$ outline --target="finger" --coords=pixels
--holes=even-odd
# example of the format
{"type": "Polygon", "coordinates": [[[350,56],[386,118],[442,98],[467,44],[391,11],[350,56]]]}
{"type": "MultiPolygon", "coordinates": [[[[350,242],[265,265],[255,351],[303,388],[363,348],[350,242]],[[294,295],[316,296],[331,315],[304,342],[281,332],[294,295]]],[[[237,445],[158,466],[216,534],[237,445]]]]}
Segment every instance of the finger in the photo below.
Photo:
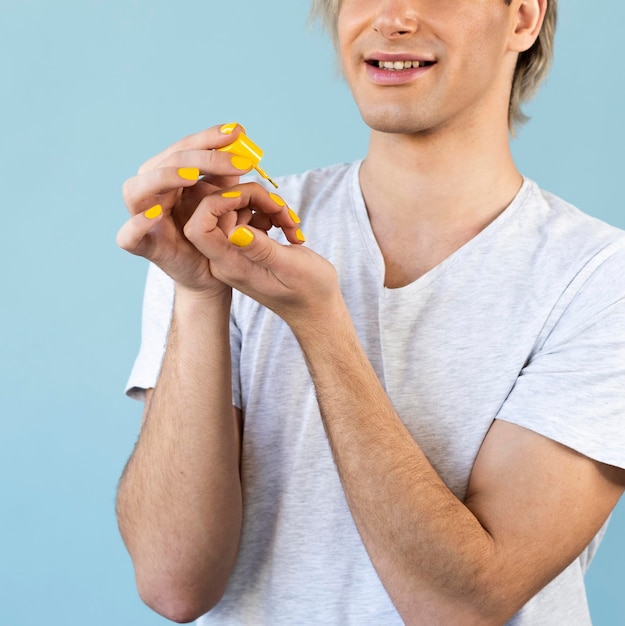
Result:
{"type": "MultiPolygon", "coordinates": [[[[275,204],[286,210],[291,225],[286,226],[279,221],[276,221],[270,213],[269,216],[273,225],[280,228],[294,230],[293,235],[295,239],[289,238],[287,233],[287,238],[293,243],[305,243],[305,238],[300,227],[301,223],[301,220],[295,211],[289,207],[283,199],[279,195],[269,191],[269,196],[275,204]]],[[[282,213],[278,215],[283,218],[284,218],[282,213]]],[[[257,223],[262,225],[262,220],[257,223]]],[[[257,226],[257,224],[252,225],[257,226]]]]}
{"type": "MultiPolygon", "coordinates": [[[[225,234],[231,231],[238,225],[249,225],[253,219],[254,215],[251,209],[246,208],[226,213],[218,218],[218,226],[225,234]]],[[[270,223],[266,230],[272,227],[270,223]]]]}
{"type": "Polygon", "coordinates": [[[200,175],[200,169],[192,167],[167,167],[147,172],[129,179],[124,183],[122,191],[125,203],[132,215],[137,214],[156,204],[160,204],[167,209],[171,208],[177,197],[179,189],[196,185],[200,175]]]}
{"type": "MultiPolygon", "coordinates": [[[[254,213],[250,213],[250,217],[247,221],[241,220],[237,221],[237,225],[249,225],[255,228],[268,232],[274,225],[270,217],[260,212],[254,213]]],[[[229,229],[227,232],[233,229],[229,229]]]]}
{"type": "Polygon", "coordinates": [[[257,183],[246,183],[213,194],[205,199],[198,208],[198,211],[207,211],[218,217],[228,212],[250,209],[254,212],[251,221],[254,226],[267,230],[272,225],[282,229],[288,241],[295,244],[300,244],[306,241],[300,227],[300,219],[281,197],[276,194],[268,192],[263,186],[257,183]]]}
{"type": "Polygon", "coordinates": [[[173,153],[191,150],[212,150],[223,147],[233,142],[241,131],[245,132],[245,128],[235,122],[230,124],[218,125],[194,134],[189,135],[173,144],[160,153],[151,158],[144,163],[139,170],[139,174],[156,168],[173,153]]]}
{"type": "MultiPolygon", "coordinates": [[[[232,261],[225,271],[223,280],[232,286],[254,297],[254,293],[262,293],[256,291],[261,283],[254,286],[255,280],[262,280],[271,275],[282,286],[288,288],[297,278],[297,270],[289,260],[289,252],[293,251],[291,246],[281,244],[270,238],[265,232],[249,226],[238,226],[228,234],[228,241],[231,245],[248,264],[243,263],[241,259],[237,259],[237,266],[232,261]]],[[[218,263],[218,272],[224,264],[219,264],[219,259],[215,259],[218,263]]]]}
{"type": "MultiPolygon", "coordinates": [[[[215,216],[211,211],[203,210],[198,209],[193,213],[183,229],[184,237],[207,258],[211,260],[211,267],[215,262],[223,264],[231,269],[236,268],[236,274],[245,275],[245,270],[250,264],[227,239],[224,228],[237,216],[236,212],[230,212],[220,216],[215,216]]],[[[237,224],[232,224],[235,229],[237,224]]]]}
{"type": "Polygon", "coordinates": [[[237,185],[239,177],[251,171],[253,164],[251,160],[236,154],[215,150],[185,150],[172,153],[153,169],[159,169],[163,167],[186,167],[190,166],[197,167],[203,175],[220,182],[226,179],[226,184],[219,184],[219,187],[237,185]]]}
{"type": "Polygon", "coordinates": [[[209,196],[217,190],[214,186],[205,182],[204,179],[200,179],[196,185],[184,188],[180,194],[176,209],[176,218],[179,224],[184,225],[195,210],[205,197],[209,196]]]}
{"type": "Polygon", "coordinates": [[[258,183],[247,183],[230,190],[221,190],[204,198],[183,227],[184,236],[203,254],[212,261],[220,262],[227,260],[226,266],[241,266],[242,258],[236,255],[236,248],[226,239],[226,225],[232,225],[232,216],[252,210],[267,214],[273,223],[277,224],[283,229],[288,240],[295,244],[302,244],[305,239],[298,226],[291,216],[286,203],[277,201],[258,183]]]}
{"type": "MultiPolygon", "coordinates": [[[[185,229],[185,234],[190,241],[206,258],[210,259],[211,270],[217,279],[233,287],[238,288],[246,293],[250,293],[250,284],[266,280],[271,274],[273,268],[269,267],[277,254],[275,248],[280,249],[286,247],[269,238],[264,232],[248,226],[236,226],[230,235],[230,240],[223,231],[207,219],[201,223],[205,230],[202,233],[199,223],[191,230],[185,229]]],[[[190,221],[198,220],[197,214],[190,221]]]]}
{"type": "Polygon", "coordinates": [[[147,251],[146,240],[149,234],[163,218],[163,211],[161,205],[158,204],[145,211],[136,215],[126,222],[118,232],[116,240],[118,245],[123,249],[133,254],[147,256],[147,251]]]}
{"type": "Polygon", "coordinates": [[[252,262],[265,267],[270,267],[274,264],[280,248],[280,244],[278,244],[260,231],[250,226],[239,226],[227,235],[229,242],[245,252],[245,256],[252,262]]]}
{"type": "MultiPolygon", "coordinates": [[[[202,180],[216,187],[223,188],[231,187],[238,184],[241,176],[251,171],[253,165],[250,160],[240,156],[213,150],[191,150],[172,153],[154,169],[146,171],[128,180],[124,186],[124,198],[131,211],[137,212],[156,202],[160,202],[167,210],[175,201],[176,195],[170,193],[166,198],[161,195],[172,191],[176,188],[190,186],[187,180],[181,185],[175,184],[180,182],[176,174],[180,175],[183,179],[187,178],[186,173],[193,171],[197,177],[202,176],[202,180]],[[142,202],[137,202],[137,198],[141,198],[142,202]]],[[[198,180],[194,176],[193,183],[198,180]]]]}

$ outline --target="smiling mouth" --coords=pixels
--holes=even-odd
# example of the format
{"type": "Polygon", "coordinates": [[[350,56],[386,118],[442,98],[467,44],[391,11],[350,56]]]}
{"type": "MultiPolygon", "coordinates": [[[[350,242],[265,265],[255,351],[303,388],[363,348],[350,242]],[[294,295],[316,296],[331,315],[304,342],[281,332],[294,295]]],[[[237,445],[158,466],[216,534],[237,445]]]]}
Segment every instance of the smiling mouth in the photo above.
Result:
{"type": "Polygon", "coordinates": [[[392,71],[399,71],[403,70],[429,66],[433,65],[435,61],[419,61],[415,60],[397,61],[388,61],[368,60],[367,63],[372,66],[380,69],[392,71]]]}

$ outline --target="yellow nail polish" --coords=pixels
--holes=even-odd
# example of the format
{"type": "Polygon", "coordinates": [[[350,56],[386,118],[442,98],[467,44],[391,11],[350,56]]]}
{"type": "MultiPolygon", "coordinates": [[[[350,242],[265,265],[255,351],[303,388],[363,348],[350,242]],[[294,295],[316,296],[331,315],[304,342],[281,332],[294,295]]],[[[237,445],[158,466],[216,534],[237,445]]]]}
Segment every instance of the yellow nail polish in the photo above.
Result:
{"type": "Polygon", "coordinates": [[[300,229],[297,229],[296,233],[296,238],[301,242],[305,242],[306,240],[306,239],[303,233],[300,229]]]}
{"type": "Polygon", "coordinates": [[[218,151],[223,151],[228,152],[250,160],[250,165],[247,169],[254,167],[261,177],[267,180],[277,189],[278,186],[259,165],[264,153],[262,149],[248,138],[242,131],[231,144],[218,149],[218,151]]]}
{"type": "Polygon", "coordinates": [[[279,196],[278,195],[273,193],[269,193],[269,195],[274,202],[280,207],[282,207],[286,206],[286,204],[284,200],[279,196]]]}
{"type": "Polygon", "coordinates": [[[199,179],[200,173],[198,168],[178,168],[178,175],[185,180],[190,180],[194,181],[199,179]]]}
{"type": "Polygon", "coordinates": [[[148,209],[144,212],[144,216],[148,219],[154,219],[158,217],[162,214],[162,205],[158,204],[148,209]]]}
{"type": "Polygon", "coordinates": [[[293,210],[289,208],[288,211],[289,216],[291,219],[295,224],[299,224],[301,223],[301,219],[299,217],[293,210]]]}
{"type": "Polygon", "coordinates": [[[229,237],[229,241],[235,245],[242,248],[247,246],[251,244],[254,239],[254,235],[248,228],[244,227],[240,227],[233,231],[229,237]]]}
{"type": "Polygon", "coordinates": [[[247,170],[251,169],[253,165],[251,161],[244,157],[237,155],[233,155],[231,158],[231,162],[234,167],[239,170],[247,170]]]}
{"type": "Polygon", "coordinates": [[[242,193],[237,191],[228,191],[230,192],[225,192],[220,195],[225,198],[237,198],[241,197],[242,193]]]}
{"type": "Polygon", "coordinates": [[[234,123],[230,123],[222,125],[219,129],[221,133],[226,134],[232,134],[238,124],[237,122],[232,122],[234,123]]]}

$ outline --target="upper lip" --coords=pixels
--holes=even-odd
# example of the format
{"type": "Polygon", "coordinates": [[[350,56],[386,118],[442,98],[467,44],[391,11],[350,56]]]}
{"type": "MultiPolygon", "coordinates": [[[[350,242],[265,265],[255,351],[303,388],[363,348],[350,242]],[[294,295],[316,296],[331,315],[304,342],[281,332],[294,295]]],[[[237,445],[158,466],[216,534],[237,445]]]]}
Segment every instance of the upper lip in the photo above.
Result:
{"type": "Polygon", "coordinates": [[[407,61],[427,62],[432,63],[436,61],[436,59],[429,55],[425,54],[418,54],[406,52],[407,53],[396,53],[374,52],[365,56],[365,62],[371,62],[380,61],[384,62],[407,61]]]}

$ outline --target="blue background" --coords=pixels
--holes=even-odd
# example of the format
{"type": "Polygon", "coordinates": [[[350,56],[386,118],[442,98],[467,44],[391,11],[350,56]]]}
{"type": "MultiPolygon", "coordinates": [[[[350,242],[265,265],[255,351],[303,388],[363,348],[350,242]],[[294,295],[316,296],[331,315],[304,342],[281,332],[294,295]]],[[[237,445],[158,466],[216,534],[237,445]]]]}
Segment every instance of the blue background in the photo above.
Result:
{"type": "MultiPolygon", "coordinates": [[[[362,156],[368,136],[345,87],[334,71],[332,50],[324,36],[306,26],[307,2],[120,0],[0,0],[0,176],[2,180],[0,350],[0,624],[10,626],[53,625],[154,625],[167,623],[144,607],[136,596],[131,565],[117,532],[114,510],[115,485],[138,433],[141,405],[125,398],[121,392],[138,346],[145,262],[116,249],[115,233],[126,218],[119,187],[141,162],[180,137],[214,124],[239,120],[267,153],[262,165],[274,176],[362,156]]],[[[544,186],[608,222],[624,227],[621,149],[625,142],[621,45],[625,6],[616,2],[599,11],[584,0],[562,2],[556,61],[550,80],[529,110],[534,119],[515,142],[515,154],[523,172],[544,186]]],[[[625,552],[625,511],[622,503],[587,580],[595,625],[625,624],[625,594],[621,593],[625,552]]]]}

